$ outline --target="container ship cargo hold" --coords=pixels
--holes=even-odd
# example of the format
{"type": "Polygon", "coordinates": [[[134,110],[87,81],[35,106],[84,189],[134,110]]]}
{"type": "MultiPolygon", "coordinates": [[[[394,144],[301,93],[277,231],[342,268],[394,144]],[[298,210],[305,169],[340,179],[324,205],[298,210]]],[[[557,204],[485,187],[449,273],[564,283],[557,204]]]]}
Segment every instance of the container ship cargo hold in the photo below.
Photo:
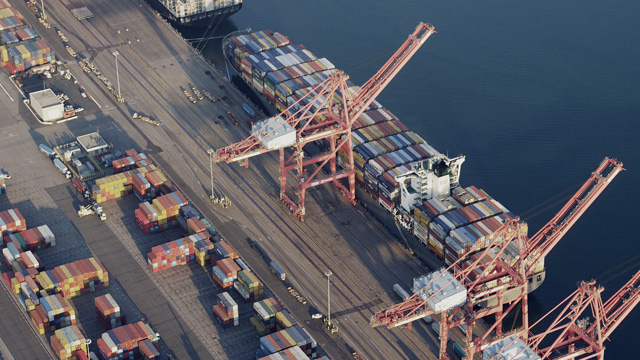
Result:
{"type": "Polygon", "coordinates": [[[215,27],[225,19],[239,11],[242,7],[242,0],[147,0],[153,8],[157,10],[161,15],[176,24],[193,27],[215,27]]]}
{"type": "MultiPolygon", "coordinates": [[[[352,128],[353,151],[356,181],[362,190],[357,192],[358,200],[365,205],[375,217],[401,238],[408,236],[423,244],[415,251],[425,253],[429,267],[452,264],[471,249],[481,249],[492,242],[495,233],[506,220],[515,218],[514,214],[484,191],[474,186],[463,187],[459,185],[460,170],[465,156],[450,158],[436,150],[417,134],[408,129],[398,118],[375,100],[355,122],[352,128]]],[[[255,32],[229,35],[223,42],[223,52],[241,78],[259,93],[281,113],[293,105],[293,112],[306,105],[314,91],[314,87],[326,80],[336,69],[330,61],[316,56],[302,45],[291,42],[287,36],[267,30],[255,32]]],[[[528,285],[529,292],[535,290],[545,280],[545,268],[543,259],[536,264],[528,285]]],[[[344,167],[346,152],[338,152],[338,164],[344,167]]],[[[348,83],[350,92],[357,93],[359,86],[348,83]]],[[[516,248],[506,250],[510,256],[518,257],[516,248]]],[[[337,91],[335,101],[341,103],[342,95],[337,91]]],[[[319,114],[313,121],[321,122],[325,119],[319,114]]],[[[321,149],[328,144],[316,143],[321,149]]]]}

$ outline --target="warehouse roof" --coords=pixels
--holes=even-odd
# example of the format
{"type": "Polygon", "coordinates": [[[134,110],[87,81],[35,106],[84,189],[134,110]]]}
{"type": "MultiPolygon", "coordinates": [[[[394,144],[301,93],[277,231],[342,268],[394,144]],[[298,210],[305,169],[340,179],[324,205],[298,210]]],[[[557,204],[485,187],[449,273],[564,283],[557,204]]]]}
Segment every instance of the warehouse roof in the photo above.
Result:
{"type": "Polygon", "coordinates": [[[43,108],[50,106],[57,105],[62,103],[51,89],[46,89],[39,91],[30,93],[30,102],[36,102],[43,108]]]}
{"type": "Polygon", "coordinates": [[[101,137],[97,132],[88,134],[77,137],[78,143],[82,146],[84,150],[88,152],[106,147],[109,145],[101,137]]]}

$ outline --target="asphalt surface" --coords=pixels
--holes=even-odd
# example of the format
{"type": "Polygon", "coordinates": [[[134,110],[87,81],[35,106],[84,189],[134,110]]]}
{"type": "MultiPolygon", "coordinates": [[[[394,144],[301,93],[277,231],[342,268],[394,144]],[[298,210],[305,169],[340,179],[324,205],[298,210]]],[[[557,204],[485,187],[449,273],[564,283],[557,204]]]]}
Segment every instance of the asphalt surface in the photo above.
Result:
{"type": "MultiPolygon", "coordinates": [[[[437,337],[420,322],[415,324],[412,332],[371,328],[368,322],[374,313],[398,301],[391,288],[394,283],[410,284],[412,278],[430,271],[406,251],[382,226],[348,203],[329,185],[311,190],[307,195],[307,216],[302,224],[277,199],[279,170],[276,156],[269,154],[253,159],[248,169],[223,164],[214,166],[216,190],[232,198],[233,206],[225,211],[208,203],[209,174],[207,148],[219,148],[244,138],[248,133],[241,105],[245,101],[222,77],[205,75],[212,67],[191,49],[169,25],[161,21],[142,1],[73,1],[76,6],[88,5],[96,17],[82,22],[75,20],[66,8],[68,2],[63,0],[48,5],[49,22],[63,31],[76,51],[92,60],[114,85],[116,77],[114,51],[118,49],[119,75],[125,104],[116,103],[114,97],[94,75],[83,73],[67,54],[53,29],[36,28],[69,66],[82,85],[96,102],[98,109],[70,122],[53,126],[40,126],[23,106],[1,95],[2,104],[16,113],[13,119],[2,119],[3,136],[15,136],[25,150],[14,154],[15,162],[2,165],[10,171],[20,169],[8,184],[11,200],[14,196],[12,186],[19,181],[26,195],[43,199],[52,215],[48,220],[61,226],[53,232],[61,238],[54,254],[43,259],[49,267],[94,254],[101,260],[112,274],[112,284],[135,316],[144,316],[157,328],[166,347],[180,358],[211,358],[250,359],[258,347],[258,335],[247,322],[252,314],[249,306],[241,307],[240,327],[224,330],[211,318],[211,306],[219,289],[210,282],[210,270],[193,264],[152,275],[147,268],[145,254],[152,245],[182,236],[175,231],[149,236],[137,228],[133,216],[136,200],[132,197],[104,205],[108,218],[104,224],[93,217],[80,219],[74,214],[75,195],[68,183],[37,151],[37,143],[44,141],[57,145],[98,128],[102,136],[116,148],[146,151],[225,237],[271,291],[311,333],[325,352],[333,358],[347,358],[354,350],[368,359],[436,359],[437,337]],[[331,336],[310,314],[316,312],[326,313],[326,277],[322,274],[328,269],[332,271],[331,283],[332,319],[341,330],[331,336]],[[181,91],[192,87],[206,89],[216,96],[229,96],[231,108],[204,100],[192,105],[181,91]],[[287,273],[287,284],[280,283],[268,268],[268,258],[278,261],[287,273]],[[129,115],[139,111],[164,123],[159,127],[132,121],[129,115]],[[231,110],[240,120],[240,125],[218,124],[213,120],[231,110]],[[306,306],[301,305],[287,293],[285,286],[290,284],[309,300],[306,306]],[[250,241],[256,241],[266,253],[265,258],[249,246],[250,241]],[[77,240],[66,246],[66,235],[74,233],[77,240]]],[[[4,75],[0,82],[16,98],[18,93],[4,75]]],[[[18,8],[31,23],[33,14],[21,3],[18,8]]]]}

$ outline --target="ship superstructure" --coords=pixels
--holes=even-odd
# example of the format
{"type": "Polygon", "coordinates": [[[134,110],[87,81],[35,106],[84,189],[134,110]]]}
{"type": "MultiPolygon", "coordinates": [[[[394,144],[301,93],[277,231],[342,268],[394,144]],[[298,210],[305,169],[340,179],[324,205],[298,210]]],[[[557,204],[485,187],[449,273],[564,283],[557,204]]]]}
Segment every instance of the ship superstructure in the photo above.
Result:
{"type": "Polygon", "coordinates": [[[223,20],[240,10],[242,6],[242,0],[148,0],[163,16],[176,23],[184,26],[207,27],[215,27],[223,20]]]}

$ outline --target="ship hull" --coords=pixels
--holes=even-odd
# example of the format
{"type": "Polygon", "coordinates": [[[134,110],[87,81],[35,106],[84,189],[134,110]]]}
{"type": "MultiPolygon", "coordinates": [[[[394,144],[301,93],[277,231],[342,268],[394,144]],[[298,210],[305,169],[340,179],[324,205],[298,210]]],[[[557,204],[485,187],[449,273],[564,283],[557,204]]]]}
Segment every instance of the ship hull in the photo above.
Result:
{"type": "Polygon", "coordinates": [[[155,10],[163,17],[175,25],[190,27],[216,27],[225,19],[239,11],[242,7],[242,3],[223,8],[202,13],[178,18],[171,13],[159,0],[146,0],[154,10],[155,10]]]}

